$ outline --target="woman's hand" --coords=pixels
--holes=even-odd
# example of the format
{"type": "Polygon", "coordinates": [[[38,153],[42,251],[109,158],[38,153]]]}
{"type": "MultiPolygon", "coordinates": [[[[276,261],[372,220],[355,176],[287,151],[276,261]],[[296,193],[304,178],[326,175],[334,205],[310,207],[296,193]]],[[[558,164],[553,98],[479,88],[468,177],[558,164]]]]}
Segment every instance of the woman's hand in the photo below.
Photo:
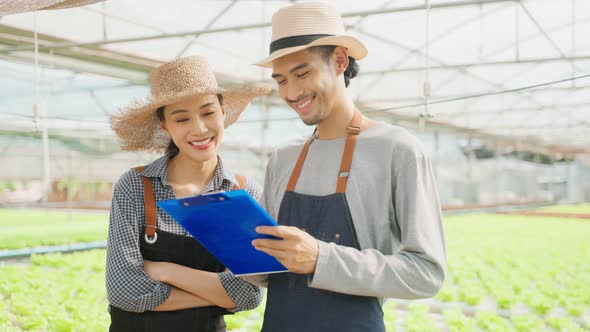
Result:
{"type": "Polygon", "coordinates": [[[169,283],[169,276],[171,275],[174,264],[167,262],[155,262],[147,260],[144,260],[144,272],[148,274],[153,280],[163,282],[169,283]]]}

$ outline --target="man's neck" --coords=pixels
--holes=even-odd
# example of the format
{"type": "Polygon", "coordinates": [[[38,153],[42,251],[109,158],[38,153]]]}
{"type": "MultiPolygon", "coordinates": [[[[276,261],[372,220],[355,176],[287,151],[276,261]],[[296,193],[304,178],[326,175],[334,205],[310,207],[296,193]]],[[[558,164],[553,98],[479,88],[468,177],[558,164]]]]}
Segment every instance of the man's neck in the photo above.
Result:
{"type": "Polygon", "coordinates": [[[342,101],[334,105],[332,110],[330,110],[328,117],[322,119],[318,125],[316,126],[317,130],[316,134],[318,139],[325,140],[335,139],[345,137],[347,134],[347,129],[351,121],[355,111],[355,105],[349,97],[341,98],[342,101]]]}

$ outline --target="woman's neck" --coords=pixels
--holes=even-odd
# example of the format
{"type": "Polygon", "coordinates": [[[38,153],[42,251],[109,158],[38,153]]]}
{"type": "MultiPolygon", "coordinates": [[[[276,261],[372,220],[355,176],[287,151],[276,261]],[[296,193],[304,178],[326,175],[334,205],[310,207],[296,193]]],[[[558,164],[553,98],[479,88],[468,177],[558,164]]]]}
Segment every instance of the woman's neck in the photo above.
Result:
{"type": "Polygon", "coordinates": [[[191,194],[193,195],[199,193],[204,189],[214,176],[218,163],[218,158],[213,158],[204,162],[196,161],[191,159],[182,153],[179,154],[171,158],[168,164],[167,175],[168,181],[176,191],[181,191],[186,194],[191,194]]]}

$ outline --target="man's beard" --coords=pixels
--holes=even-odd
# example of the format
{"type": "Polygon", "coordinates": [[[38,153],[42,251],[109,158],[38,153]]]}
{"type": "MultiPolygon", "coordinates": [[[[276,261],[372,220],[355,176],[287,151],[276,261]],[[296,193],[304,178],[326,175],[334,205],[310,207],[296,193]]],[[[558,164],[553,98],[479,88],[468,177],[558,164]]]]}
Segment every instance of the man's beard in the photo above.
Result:
{"type": "Polygon", "coordinates": [[[305,119],[301,118],[301,119],[304,123],[305,124],[309,126],[314,126],[319,124],[320,122],[326,118],[326,114],[327,110],[320,108],[317,112],[316,114],[312,115],[312,117],[308,119],[305,119]]]}
{"type": "Polygon", "coordinates": [[[302,119],[303,123],[309,126],[314,126],[320,123],[322,119],[321,113],[319,113],[315,115],[310,119],[302,119]]]}

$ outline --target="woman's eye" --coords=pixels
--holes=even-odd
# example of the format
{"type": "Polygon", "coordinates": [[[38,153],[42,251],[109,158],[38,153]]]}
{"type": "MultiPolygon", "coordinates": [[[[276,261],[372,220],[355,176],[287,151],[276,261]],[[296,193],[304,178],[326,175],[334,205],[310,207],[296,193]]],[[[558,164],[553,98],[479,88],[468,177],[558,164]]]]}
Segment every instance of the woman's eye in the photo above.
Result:
{"type": "Polygon", "coordinates": [[[308,75],[309,73],[309,71],[308,71],[306,72],[305,72],[301,74],[297,75],[297,77],[302,78],[308,75]]]}
{"type": "Polygon", "coordinates": [[[185,119],[179,119],[175,121],[178,123],[185,122],[189,120],[190,119],[183,118],[185,119]]]}
{"type": "Polygon", "coordinates": [[[280,80],[282,81],[277,81],[278,86],[279,85],[283,85],[286,81],[284,80],[280,80]]]}
{"type": "Polygon", "coordinates": [[[216,113],[214,112],[216,111],[211,111],[206,113],[205,112],[204,116],[209,116],[216,113]]]}

